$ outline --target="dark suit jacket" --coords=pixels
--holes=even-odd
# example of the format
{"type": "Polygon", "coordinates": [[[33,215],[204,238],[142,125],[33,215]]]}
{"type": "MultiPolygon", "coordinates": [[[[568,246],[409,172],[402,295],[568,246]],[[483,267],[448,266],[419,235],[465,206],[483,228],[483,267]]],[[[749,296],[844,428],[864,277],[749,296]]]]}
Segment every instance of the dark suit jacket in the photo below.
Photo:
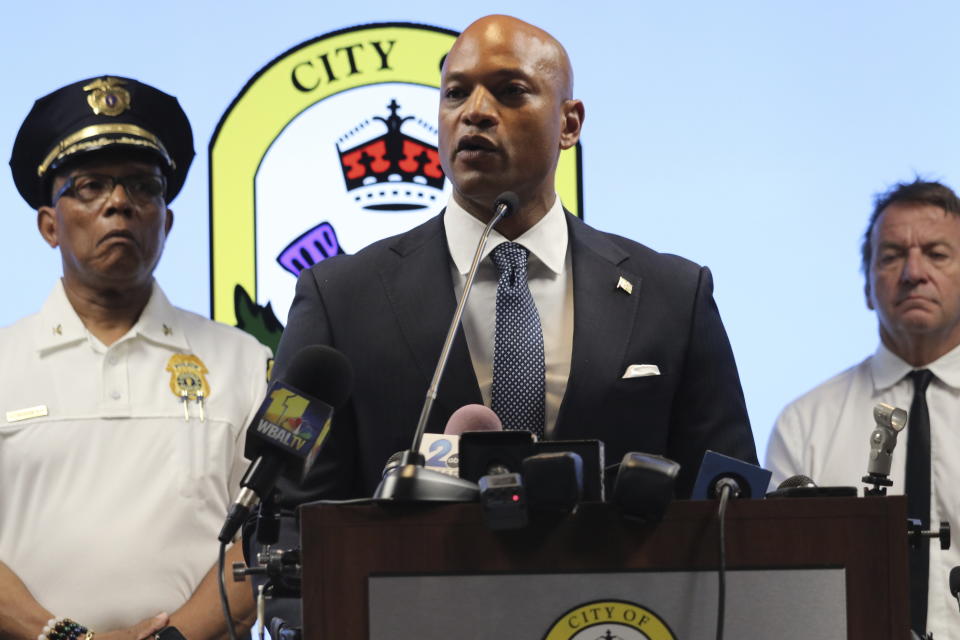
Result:
{"type": "MultiPolygon", "coordinates": [[[[599,232],[568,213],[574,288],[574,331],[571,370],[554,435],[556,439],[598,438],[605,443],[607,464],[617,463],[627,451],[662,454],[682,464],[677,490],[678,496],[688,497],[704,451],[709,448],[756,464],[756,452],[733,355],[712,295],[712,278],[709,270],[677,256],[661,254],[625,238],[599,232]],[[660,376],[621,379],[629,364],[657,364],[660,376]],[[621,275],[634,285],[631,295],[616,287],[621,275]]],[[[385,461],[392,453],[408,448],[455,305],[449,255],[441,215],[402,235],[377,242],[354,255],[329,258],[302,273],[277,354],[273,375],[280,376],[294,354],[308,344],[329,344],[343,352],[354,366],[355,384],[351,401],[335,415],[333,429],[307,484],[314,497],[339,498],[370,496],[379,482],[385,461]]],[[[441,432],[451,413],[466,404],[483,402],[462,331],[455,342],[427,431],[441,432]]]]}

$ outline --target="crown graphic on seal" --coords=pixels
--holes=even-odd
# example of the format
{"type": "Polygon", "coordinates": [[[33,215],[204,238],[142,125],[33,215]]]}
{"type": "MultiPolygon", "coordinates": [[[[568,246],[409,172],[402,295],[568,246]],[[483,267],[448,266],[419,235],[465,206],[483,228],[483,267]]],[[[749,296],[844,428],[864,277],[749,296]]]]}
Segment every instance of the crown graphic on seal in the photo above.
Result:
{"type": "Polygon", "coordinates": [[[444,177],[437,147],[401,132],[403,124],[416,118],[412,116],[399,117],[400,105],[393,98],[388,106],[391,114],[385,118],[376,115],[372,120],[382,122],[386,127],[385,133],[345,150],[340,146],[366,130],[374,122],[367,120],[337,140],[337,148],[347,190],[355,202],[365,209],[381,211],[408,211],[430,207],[443,191],[444,177]]]}

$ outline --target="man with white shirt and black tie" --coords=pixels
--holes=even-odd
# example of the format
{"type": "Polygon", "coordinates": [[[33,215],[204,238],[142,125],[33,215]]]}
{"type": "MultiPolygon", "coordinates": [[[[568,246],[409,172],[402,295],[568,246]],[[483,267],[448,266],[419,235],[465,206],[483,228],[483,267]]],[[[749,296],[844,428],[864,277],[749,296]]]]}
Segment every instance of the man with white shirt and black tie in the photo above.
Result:
{"type": "MultiPolygon", "coordinates": [[[[942,183],[918,181],[899,184],[877,198],[862,244],[862,265],[865,276],[866,305],[877,313],[881,341],[876,352],[858,365],[843,372],[788,405],[778,419],[767,453],[767,467],[772,470],[774,483],[796,474],[808,475],[820,485],[858,485],[865,472],[874,405],[881,402],[910,410],[908,426],[901,434],[893,459],[890,493],[908,495],[908,516],[921,520],[924,528],[937,528],[942,520],[960,524],[960,466],[956,463],[960,445],[960,277],[960,199],[942,183]]],[[[960,548],[955,544],[946,552],[924,542],[910,553],[911,626],[916,632],[931,631],[936,640],[960,639],[960,617],[957,604],[948,589],[950,568],[960,564],[960,548]]]]}
{"type": "Polygon", "coordinates": [[[439,113],[439,146],[443,170],[453,185],[453,195],[441,215],[403,235],[383,240],[353,255],[327,259],[301,274],[273,373],[280,376],[294,354],[308,344],[332,344],[353,362],[356,379],[352,400],[341,412],[307,484],[317,497],[371,496],[388,456],[409,446],[420,408],[478,241],[496,198],[507,189],[519,195],[519,211],[500,222],[491,233],[427,430],[439,433],[453,411],[464,405],[483,402],[495,410],[507,428],[527,429],[549,439],[600,438],[605,444],[607,461],[615,464],[628,450],[662,454],[682,463],[676,493],[688,497],[704,451],[709,448],[755,463],[756,455],[734,359],[712,295],[711,272],[682,258],[658,253],[632,241],[592,229],[564,210],[554,188],[559,152],[576,144],[584,117],[584,105],[573,97],[573,75],[566,51],[550,34],[509,16],[487,16],[470,25],[457,40],[443,64],[439,113]]]}

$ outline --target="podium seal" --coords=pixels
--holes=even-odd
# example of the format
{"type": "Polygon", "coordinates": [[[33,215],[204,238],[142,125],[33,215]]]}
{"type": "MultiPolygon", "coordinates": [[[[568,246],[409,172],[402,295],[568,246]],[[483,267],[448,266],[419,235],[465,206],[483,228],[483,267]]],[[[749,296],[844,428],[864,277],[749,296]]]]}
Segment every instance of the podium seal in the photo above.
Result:
{"type": "Polygon", "coordinates": [[[641,605],[626,601],[604,600],[586,603],[569,610],[559,617],[544,636],[543,640],[676,640],[676,636],[665,621],[652,611],[641,605]]]}

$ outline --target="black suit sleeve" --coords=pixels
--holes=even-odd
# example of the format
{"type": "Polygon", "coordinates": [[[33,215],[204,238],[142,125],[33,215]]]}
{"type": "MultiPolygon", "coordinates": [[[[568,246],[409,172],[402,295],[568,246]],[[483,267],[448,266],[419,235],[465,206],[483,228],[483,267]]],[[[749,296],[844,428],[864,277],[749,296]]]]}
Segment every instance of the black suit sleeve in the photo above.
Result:
{"type": "Polygon", "coordinates": [[[710,270],[703,266],[700,271],[690,328],[690,333],[682,370],[682,377],[674,399],[667,455],[682,465],[677,487],[677,497],[689,497],[705,450],[709,449],[756,464],[756,450],[734,357],[713,296],[713,282],[710,270]]]}
{"type": "MultiPolygon", "coordinates": [[[[281,482],[282,504],[293,505],[316,499],[342,499],[356,497],[359,491],[358,486],[357,441],[353,402],[349,400],[343,407],[336,411],[330,433],[305,481],[298,486],[289,481],[281,482]]],[[[273,378],[281,378],[294,355],[306,346],[317,344],[328,345],[336,348],[334,332],[331,327],[316,269],[309,269],[302,272],[297,282],[296,291],[285,328],[278,347],[273,370],[273,378]]]]}

